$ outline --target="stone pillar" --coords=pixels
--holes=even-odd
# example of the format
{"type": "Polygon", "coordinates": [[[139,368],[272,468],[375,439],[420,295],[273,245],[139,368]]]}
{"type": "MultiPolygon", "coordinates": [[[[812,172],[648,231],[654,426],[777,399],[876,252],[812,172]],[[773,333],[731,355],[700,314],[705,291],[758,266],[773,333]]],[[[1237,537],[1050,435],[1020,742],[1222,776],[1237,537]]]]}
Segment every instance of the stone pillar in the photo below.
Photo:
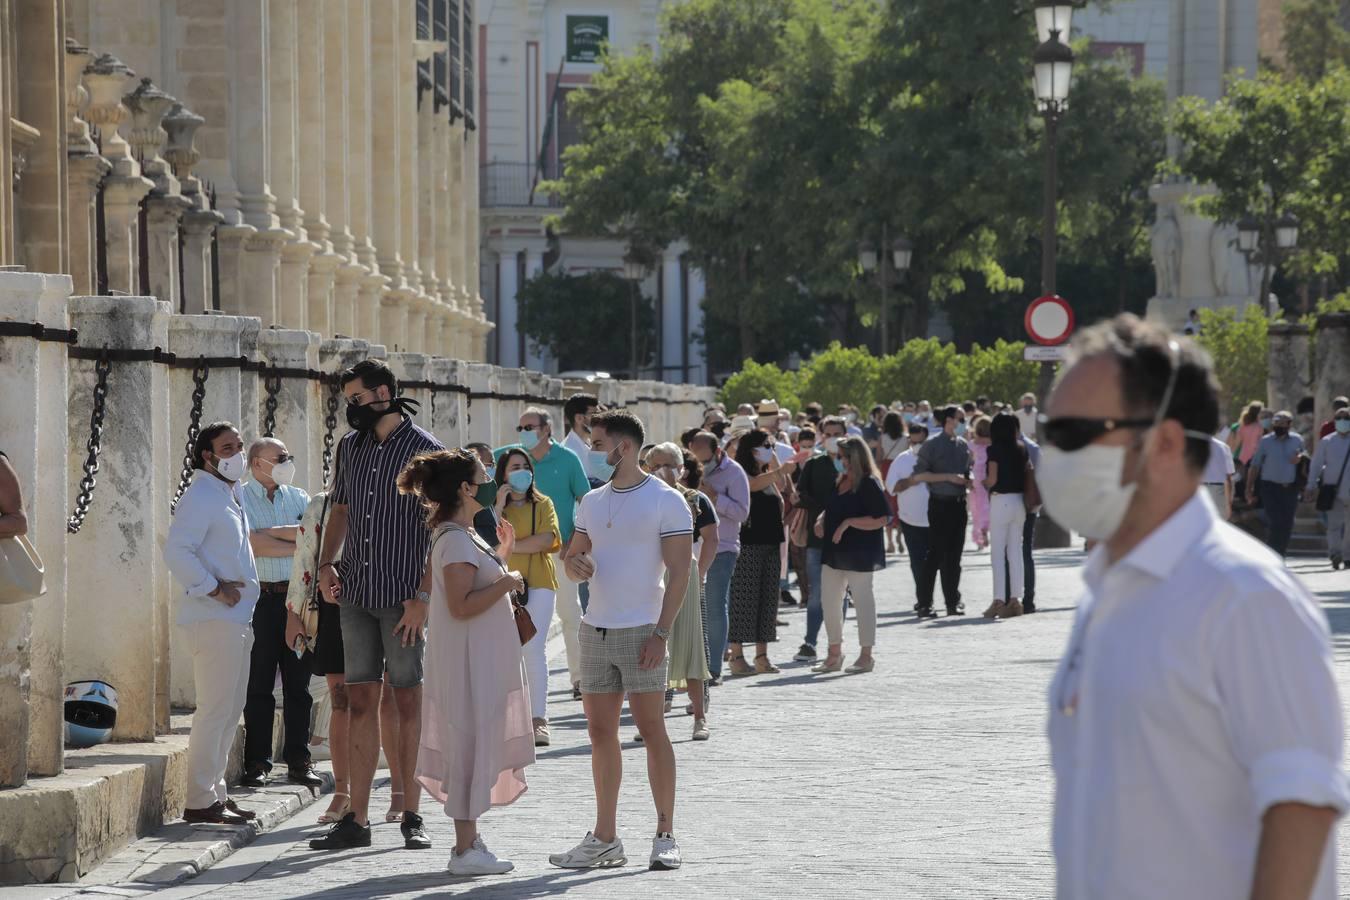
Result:
{"type": "MultiPolygon", "coordinates": [[[[1266,401],[1273,410],[1289,409],[1292,413],[1300,399],[1310,392],[1311,348],[1309,327],[1303,323],[1273,322],[1268,327],[1268,345],[1269,371],[1266,396],[1266,401]]],[[[1319,357],[1321,346],[1321,334],[1319,329],[1319,357]]],[[[1233,410],[1225,410],[1225,414],[1232,414],[1233,410]]],[[[1244,402],[1253,398],[1242,398],[1244,402]]]]}
{"type": "MultiPolygon", "coordinates": [[[[261,379],[253,372],[243,372],[240,379],[240,419],[238,423],[241,435],[246,442],[261,435],[260,421],[257,412],[260,408],[259,396],[262,390],[261,379]]],[[[261,332],[260,321],[251,317],[240,317],[240,356],[256,363],[259,359],[259,337],[261,332]]]]}
{"type": "MultiPolygon", "coordinates": [[[[18,476],[29,524],[28,537],[44,560],[46,594],[32,602],[0,607],[0,698],[0,727],[7,738],[0,742],[0,787],[21,785],[29,775],[57,775],[63,770],[63,659],[67,569],[66,518],[69,511],[65,467],[45,463],[69,457],[66,417],[50,413],[64,408],[66,399],[66,345],[18,337],[0,338],[0,389],[9,400],[0,406],[0,433],[6,435],[6,452],[18,476]]],[[[72,286],[67,276],[0,272],[0,319],[39,323],[56,328],[67,328],[66,303],[72,286]]]]}
{"type": "Polygon", "coordinates": [[[323,335],[331,335],[335,333],[334,289],[337,270],[342,261],[335,253],[329,252],[315,254],[309,261],[306,290],[307,308],[306,327],[323,335]]]}
{"type": "Polygon", "coordinates": [[[342,261],[336,271],[333,298],[333,334],[353,337],[359,333],[361,328],[357,320],[357,312],[360,301],[359,297],[360,283],[365,271],[362,267],[348,261],[342,261]]]}
{"type": "Polygon", "coordinates": [[[89,126],[80,116],[89,99],[89,93],[83,85],[83,73],[93,56],[88,49],[71,38],[66,38],[66,69],[67,153],[70,267],[74,291],[82,296],[96,292],[96,194],[98,185],[112,167],[99,153],[91,137],[89,126]]]}
{"type": "Polygon", "coordinates": [[[290,240],[281,245],[281,260],[278,272],[278,324],[285,328],[302,329],[313,327],[308,320],[309,311],[308,288],[311,274],[310,263],[315,254],[316,247],[308,241],[290,240]]]}
{"type": "Polygon", "coordinates": [[[17,80],[11,89],[17,98],[16,118],[38,132],[26,152],[22,182],[16,196],[16,218],[22,221],[18,231],[20,259],[30,271],[64,273],[69,271],[67,186],[66,67],[64,42],[64,4],[50,1],[20,3],[16,38],[20,48],[17,80]]]}
{"type": "Polygon", "coordinates": [[[155,184],[147,200],[147,257],[141,264],[147,267],[151,294],[168,304],[174,312],[184,311],[184,306],[180,293],[179,249],[178,244],[179,220],[191,204],[182,197],[180,182],[160,153],[168,135],[160,123],[176,104],[175,99],[157,88],[149,78],[143,78],[135,90],[123,99],[131,114],[130,144],[141,162],[143,174],[155,184]]]}
{"type": "Polygon", "coordinates": [[[423,187],[419,182],[419,138],[416,53],[413,42],[416,35],[415,4],[396,4],[393,8],[397,13],[395,20],[395,86],[397,93],[397,128],[399,136],[399,169],[400,253],[404,266],[404,276],[410,291],[416,295],[425,294],[423,275],[430,276],[430,271],[423,273],[419,265],[418,196],[423,187]]]}
{"type": "Polygon", "coordinates": [[[183,288],[180,311],[189,314],[200,314],[215,307],[217,300],[213,295],[210,251],[212,236],[216,228],[223,220],[223,216],[211,208],[200,180],[191,172],[201,157],[195,146],[195,135],[205,120],[177,102],[162,122],[168,137],[164,157],[171,163],[180,182],[182,195],[188,206],[181,219],[183,235],[181,264],[183,288]]]}
{"type": "MultiPolygon", "coordinates": [[[[527,246],[525,252],[525,278],[527,282],[541,275],[543,271],[543,254],[545,246],[542,240],[538,243],[533,243],[527,246]]],[[[540,349],[526,337],[526,356],[522,363],[525,367],[539,371],[545,371],[554,368],[546,351],[540,349]]],[[[518,328],[519,310],[517,302],[517,326],[518,328]]]]}
{"type": "MultiPolygon", "coordinates": [[[[467,410],[467,429],[469,441],[480,441],[495,445],[496,432],[497,400],[478,399],[469,404],[467,410]]],[[[495,391],[497,387],[497,367],[483,363],[475,363],[461,366],[461,373],[469,388],[475,393],[495,391]]]]}
{"type": "MultiPolygon", "coordinates": [[[[182,361],[203,357],[240,357],[240,333],[248,322],[256,329],[256,320],[246,320],[238,317],[207,315],[174,315],[168,322],[169,349],[182,361]]],[[[170,500],[177,495],[184,459],[190,454],[186,445],[194,386],[192,368],[173,367],[169,371],[169,420],[172,481],[168,490],[170,500]]],[[[237,367],[210,368],[207,372],[200,425],[204,426],[217,421],[241,422],[241,370],[237,367]]],[[[173,707],[196,708],[191,655],[182,642],[171,638],[169,642],[169,701],[173,707]]],[[[172,627],[177,612],[175,599],[168,607],[169,622],[172,627]]]]}
{"type": "Polygon", "coordinates": [[[327,52],[326,7],[341,5],[326,3],[322,0],[296,0],[296,94],[297,118],[296,123],[298,196],[305,230],[310,240],[326,249],[331,225],[326,210],[325,172],[330,164],[329,154],[336,156],[342,152],[341,147],[328,147],[325,139],[327,119],[332,114],[326,93],[326,72],[339,82],[342,72],[340,66],[328,71],[324,63],[327,52]]]}
{"type": "Polygon", "coordinates": [[[370,266],[361,277],[359,283],[360,287],[356,305],[355,336],[365,339],[373,345],[378,342],[388,343],[382,327],[382,300],[386,294],[387,276],[380,274],[377,268],[370,266]]]}
{"type": "MultiPolygon", "coordinates": [[[[319,370],[336,376],[366,358],[369,349],[366,341],[348,339],[323,340],[318,350],[319,370]]],[[[327,414],[327,400],[330,395],[330,387],[325,385],[322,392],[323,401],[322,412],[318,421],[311,423],[311,439],[315,448],[315,462],[318,478],[313,482],[316,486],[323,483],[323,464],[322,456],[327,428],[325,421],[327,414]]],[[[334,414],[334,429],[332,435],[332,445],[335,454],[337,441],[350,430],[346,422],[341,396],[334,414]]],[[[329,463],[336,464],[335,456],[329,463]]]]}
{"type": "MultiPolygon", "coordinates": [[[[322,483],[321,467],[319,456],[321,449],[313,444],[313,423],[323,418],[320,382],[311,379],[283,378],[277,400],[275,436],[285,443],[298,462],[297,485],[309,492],[316,492],[322,483]]],[[[259,353],[266,362],[281,368],[318,370],[320,336],[308,330],[263,329],[259,335],[259,353]]],[[[264,414],[265,393],[260,393],[259,421],[264,414]]]]}
{"type": "MultiPolygon", "coordinates": [[[[1333,313],[1319,316],[1316,321],[1315,348],[1316,361],[1312,392],[1315,398],[1315,422],[1319,423],[1332,417],[1331,401],[1334,397],[1350,393],[1347,388],[1350,384],[1350,313],[1333,313]]],[[[1304,386],[1294,401],[1308,395],[1310,387],[1304,386]]]]}
{"type": "Polygon", "coordinates": [[[139,286],[139,241],[137,220],[140,202],[154,184],[143,176],[127,142],[117,131],[129,114],[122,101],[124,89],[135,74],[110,54],[103,54],[85,69],[85,83],[90,93],[90,102],[86,116],[89,122],[99,128],[102,138],[102,154],[112,166],[105,180],[103,194],[108,288],[128,294],[137,293],[139,286]]]}
{"type": "MultiPolygon", "coordinates": [[[[149,741],[155,737],[161,618],[159,580],[168,576],[157,539],[169,504],[165,471],[169,471],[170,441],[167,425],[167,376],[164,365],[147,362],[113,362],[108,381],[100,463],[102,471],[81,530],[68,539],[70,557],[82,561],[68,571],[67,646],[64,682],[97,677],[113,685],[120,696],[114,739],[149,741]]],[[[146,350],[167,345],[168,306],[149,297],[74,297],[70,303],[72,326],[79,330],[82,346],[146,350]]],[[[95,362],[72,359],[69,363],[69,438],[72,446],[83,447],[88,438],[95,379],[95,362]]],[[[68,456],[68,483],[79,484],[83,453],[68,456]]]]}
{"type": "MultiPolygon", "coordinates": [[[[460,447],[466,442],[461,432],[461,425],[464,417],[463,412],[464,396],[460,393],[445,391],[433,392],[425,426],[447,447],[460,447]]],[[[460,374],[461,364],[457,361],[434,356],[429,358],[426,370],[426,380],[439,385],[456,385],[461,383],[460,374]]]]}
{"type": "MultiPolygon", "coordinates": [[[[492,442],[494,447],[516,442],[518,434],[515,430],[518,424],[519,417],[527,405],[525,402],[516,400],[494,400],[497,409],[494,421],[496,427],[492,442]]],[[[527,387],[526,380],[527,373],[525,369],[501,367],[497,373],[498,391],[503,394],[516,395],[524,393],[527,387]]]]}
{"type": "Polygon", "coordinates": [[[499,274],[498,278],[497,361],[500,366],[515,367],[523,363],[519,348],[517,295],[519,286],[517,260],[519,249],[513,245],[504,245],[498,255],[499,274]]]}
{"type": "MultiPolygon", "coordinates": [[[[371,12],[369,0],[345,0],[346,131],[338,137],[347,147],[346,186],[348,194],[349,221],[355,257],[372,274],[379,270],[372,238],[372,216],[374,176],[372,165],[372,123],[371,12]]],[[[374,341],[378,339],[378,305],[364,319],[357,313],[358,336],[374,341]],[[377,327],[361,332],[361,326],[371,324],[377,327]]]]}
{"type": "Polygon", "coordinates": [[[420,405],[420,412],[416,420],[421,427],[430,430],[431,402],[431,391],[425,388],[408,388],[405,383],[428,381],[428,368],[431,358],[425,354],[413,352],[390,352],[385,360],[400,382],[400,390],[403,395],[417,401],[420,405]]]}
{"type": "Polygon", "coordinates": [[[409,319],[408,300],[409,296],[406,291],[391,291],[384,294],[381,300],[379,311],[379,337],[381,342],[390,348],[390,352],[401,352],[407,348],[409,319]]]}

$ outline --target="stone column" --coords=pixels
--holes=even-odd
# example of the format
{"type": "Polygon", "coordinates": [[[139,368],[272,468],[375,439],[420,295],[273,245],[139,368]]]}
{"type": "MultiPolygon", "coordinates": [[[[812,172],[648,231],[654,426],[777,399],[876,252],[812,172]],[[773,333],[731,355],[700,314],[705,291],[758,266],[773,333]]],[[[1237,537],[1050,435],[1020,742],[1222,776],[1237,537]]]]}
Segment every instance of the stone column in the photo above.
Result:
{"type": "Polygon", "coordinates": [[[362,330],[357,320],[357,312],[360,301],[359,296],[361,279],[365,274],[364,268],[349,261],[342,261],[336,272],[335,279],[333,309],[333,333],[353,337],[362,330]]]}
{"type": "Polygon", "coordinates": [[[381,299],[379,310],[379,339],[393,352],[401,352],[408,347],[409,310],[407,305],[409,294],[404,291],[390,291],[385,293],[381,299]]]}
{"type": "MultiPolygon", "coordinates": [[[[0,672],[0,727],[7,738],[0,742],[0,786],[20,786],[29,775],[55,775],[63,771],[63,659],[66,594],[66,517],[69,512],[65,466],[46,464],[69,457],[66,417],[50,413],[66,403],[66,346],[13,336],[0,339],[0,389],[9,400],[0,406],[0,432],[7,436],[5,450],[18,476],[29,521],[28,537],[44,559],[46,594],[34,601],[0,607],[0,672]]],[[[65,307],[71,287],[68,276],[0,272],[0,319],[40,323],[57,328],[67,327],[65,307]]]]}
{"type": "Polygon", "coordinates": [[[416,422],[430,431],[431,399],[431,391],[425,388],[409,388],[405,386],[407,382],[428,381],[428,366],[431,358],[425,354],[413,352],[390,352],[386,358],[386,362],[399,380],[401,393],[419,402],[421,409],[416,422]]]}
{"type": "MultiPolygon", "coordinates": [[[[515,442],[518,436],[515,430],[520,416],[527,404],[521,401],[511,400],[492,401],[496,406],[496,413],[494,417],[495,430],[492,442],[494,447],[515,442]]],[[[498,391],[503,394],[520,394],[526,391],[526,377],[528,373],[523,368],[509,368],[501,367],[497,373],[498,391]]]]}
{"type": "Polygon", "coordinates": [[[127,142],[117,131],[129,114],[122,101],[124,89],[135,74],[110,54],[103,54],[85,69],[85,83],[90,93],[90,102],[86,116],[89,122],[100,129],[103,155],[112,167],[105,180],[103,192],[108,288],[128,294],[137,293],[139,286],[139,244],[137,219],[140,201],[154,185],[143,176],[127,142]]]}
{"type": "MultiPolygon", "coordinates": [[[[468,437],[470,441],[479,441],[494,444],[496,433],[497,401],[479,399],[469,404],[466,412],[468,437]]],[[[469,388],[475,392],[487,392],[496,390],[498,385],[497,374],[499,370],[494,366],[482,363],[475,363],[461,366],[461,373],[469,388]]]]}
{"type": "MultiPolygon", "coordinates": [[[[250,441],[261,435],[260,421],[258,414],[260,407],[259,397],[262,390],[261,379],[253,372],[243,372],[240,379],[240,420],[238,424],[244,441],[250,441]]],[[[259,361],[259,337],[261,332],[260,321],[251,317],[240,317],[240,356],[254,362],[259,361]]]]}
{"type": "Polygon", "coordinates": [[[165,157],[172,165],[181,185],[181,193],[188,206],[181,219],[183,234],[181,267],[182,271],[183,293],[180,311],[189,314],[200,314],[213,307],[217,300],[213,295],[210,252],[212,236],[216,228],[223,220],[223,216],[212,209],[201,182],[191,171],[201,157],[195,146],[195,135],[205,120],[178,102],[172,107],[162,123],[168,136],[165,157]]]}
{"type": "MultiPolygon", "coordinates": [[[[169,349],[182,361],[203,357],[240,357],[240,333],[247,322],[256,327],[256,321],[226,315],[173,315],[168,322],[169,349]]],[[[185,458],[190,454],[186,445],[194,386],[192,368],[169,368],[169,420],[172,482],[166,479],[170,501],[177,494],[185,458]]],[[[241,422],[241,370],[237,367],[210,368],[207,372],[200,425],[204,426],[217,421],[241,422]]],[[[195,692],[191,656],[183,642],[169,638],[169,700],[173,707],[195,709],[195,692]]],[[[169,624],[173,625],[176,609],[169,604],[169,624]]]]}
{"type": "MultiPolygon", "coordinates": [[[[313,444],[313,422],[323,417],[319,382],[309,379],[283,378],[277,400],[275,436],[285,443],[298,462],[297,485],[312,494],[322,482],[319,448],[313,444]]],[[[318,370],[320,336],[310,331],[278,329],[263,329],[259,335],[259,353],[268,364],[283,368],[318,370]]],[[[265,393],[260,393],[259,421],[264,414],[265,393]]]]}
{"type": "Polygon", "coordinates": [[[175,99],[157,88],[149,78],[143,78],[137,88],[123,99],[131,115],[130,143],[141,163],[143,174],[155,184],[147,200],[147,258],[141,261],[148,269],[151,294],[169,304],[173,311],[179,312],[185,309],[180,293],[179,249],[178,244],[179,221],[190,205],[182,196],[180,182],[160,153],[168,135],[160,123],[176,104],[175,99]]]}
{"type": "MultiPolygon", "coordinates": [[[[1268,343],[1269,371],[1266,396],[1267,402],[1273,410],[1287,409],[1293,412],[1299,399],[1308,394],[1310,387],[1309,373],[1311,360],[1310,331],[1307,325],[1301,323],[1273,322],[1268,327],[1268,343]]],[[[1321,334],[1319,330],[1319,351],[1321,334]]]]}
{"type": "MultiPolygon", "coordinates": [[[[379,313],[379,340],[393,351],[407,349],[407,313],[415,291],[407,282],[403,254],[403,203],[404,180],[402,144],[411,138],[401,128],[402,82],[401,73],[405,60],[400,58],[400,15],[391,8],[370,16],[370,104],[372,216],[373,235],[379,270],[388,280],[379,313]]],[[[407,58],[407,65],[413,65],[413,59],[407,58]]]]}
{"type": "Polygon", "coordinates": [[[333,252],[315,253],[309,262],[306,291],[307,305],[307,317],[306,324],[308,328],[322,335],[331,335],[335,333],[334,289],[337,270],[343,260],[333,252]]]}
{"type": "MultiPolygon", "coordinates": [[[[319,369],[323,372],[336,375],[367,358],[369,347],[366,341],[347,339],[324,340],[319,347],[319,369]]],[[[323,411],[318,421],[311,423],[311,434],[316,457],[315,465],[319,475],[316,485],[322,483],[323,475],[322,456],[327,430],[324,420],[327,415],[326,403],[330,388],[325,386],[322,393],[324,401],[323,411]]],[[[337,441],[350,430],[346,423],[340,396],[335,418],[332,445],[335,451],[337,441]]],[[[335,457],[331,462],[335,464],[335,457]]]]}
{"type": "Polygon", "coordinates": [[[66,38],[66,95],[67,151],[70,269],[74,291],[82,296],[96,292],[96,238],[95,199],[98,185],[112,167],[100,154],[91,137],[89,125],[79,116],[89,101],[89,93],[83,85],[83,73],[92,58],[90,51],[73,39],[66,38]]]}
{"type": "MultiPolygon", "coordinates": [[[[277,212],[280,225],[289,235],[281,247],[281,261],[277,279],[278,291],[277,324],[284,328],[302,329],[307,327],[308,307],[307,294],[309,261],[316,251],[306,231],[303,212],[299,204],[301,152],[299,121],[299,64],[297,0],[269,0],[267,14],[269,165],[269,185],[277,198],[277,212]]],[[[323,168],[321,156],[317,161],[304,160],[306,164],[323,168]]]]}
{"type": "Polygon", "coordinates": [[[687,290],[689,309],[688,317],[689,331],[684,338],[689,344],[689,370],[687,378],[690,382],[702,385],[708,384],[710,377],[707,366],[705,345],[693,340],[690,335],[702,332],[704,319],[703,302],[706,292],[706,285],[702,271],[689,265],[686,270],[689,283],[687,290]]]}
{"type": "Polygon", "coordinates": [[[316,247],[307,240],[291,240],[281,244],[281,260],[278,272],[278,324],[286,328],[302,329],[312,327],[308,321],[309,308],[308,289],[311,273],[310,266],[311,260],[315,255],[316,247]]]}
{"type": "Polygon", "coordinates": [[[27,150],[21,189],[16,194],[16,217],[23,223],[18,229],[20,259],[30,271],[64,273],[69,271],[67,176],[66,77],[63,4],[49,1],[20,3],[16,39],[21,46],[19,76],[12,89],[17,100],[16,119],[37,130],[36,138],[27,150]]]}
{"type": "MultiPolygon", "coordinates": [[[[427,428],[447,447],[460,447],[466,442],[460,427],[464,419],[464,395],[455,392],[437,391],[432,398],[434,406],[429,412],[427,428]]],[[[429,359],[426,371],[427,380],[439,385],[456,385],[462,383],[460,372],[461,364],[457,361],[434,356],[429,359]]]]}
{"type": "MultiPolygon", "coordinates": [[[[339,137],[347,146],[347,185],[349,208],[349,219],[356,259],[372,274],[379,272],[375,245],[372,241],[372,218],[374,174],[372,163],[372,124],[371,11],[369,0],[346,0],[346,41],[345,46],[347,131],[339,137]]],[[[357,316],[358,336],[378,341],[378,305],[363,318],[359,311],[357,316]],[[375,324],[371,330],[361,332],[360,327],[375,324]]]]}
{"type": "Polygon", "coordinates": [[[328,146],[326,140],[327,119],[333,114],[326,93],[328,74],[339,84],[342,73],[341,67],[327,68],[325,64],[328,51],[327,23],[328,7],[341,7],[321,0],[296,0],[296,93],[297,119],[296,126],[299,204],[303,211],[304,227],[311,241],[325,248],[329,239],[330,225],[327,210],[325,172],[330,164],[329,155],[340,156],[343,148],[328,146]]]}
{"type": "Polygon", "coordinates": [[[498,364],[508,368],[521,365],[523,361],[519,349],[517,295],[519,285],[517,259],[520,248],[512,244],[502,246],[498,256],[498,309],[497,330],[498,364]]]}
{"type": "MultiPolygon", "coordinates": [[[[1331,402],[1333,398],[1347,393],[1346,385],[1350,385],[1350,313],[1333,313],[1319,316],[1316,322],[1316,357],[1314,386],[1315,408],[1315,421],[1319,423],[1332,417],[1331,402]]],[[[1303,386],[1295,400],[1307,395],[1310,391],[1308,386],[1303,386]]],[[[1288,408],[1293,409],[1292,402],[1288,408]]]]}
{"type": "MultiPolygon", "coordinates": [[[[167,377],[164,365],[148,362],[114,362],[108,380],[100,463],[102,471],[81,530],[68,540],[70,557],[82,561],[68,570],[67,647],[64,681],[97,678],[111,683],[119,693],[119,710],[113,739],[147,741],[155,738],[161,619],[159,581],[167,576],[157,537],[170,500],[164,475],[169,466],[170,438],[167,427],[167,377]]],[[[71,323],[80,333],[82,346],[146,350],[167,345],[168,306],[149,297],[72,297],[71,323]]],[[[69,438],[72,446],[83,447],[88,438],[95,377],[95,362],[71,359],[69,363],[69,438]]],[[[79,484],[83,453],[68,456],[68,483],[79,484]]]]}
{"type": "Polygon", "coordinates": [[[367,340],[370,344],[387,343],[384,333],[382,315],[382,302],[387,292],[388,277],[379,272],[377,267],[367,267],[359,282],[360,287],[356,305],[355,336],[367,340]]]}
{"type": "Polygon", "coordinates": [[[419,128],[417,112],[417,61],[413,42],[416,35],[415,4],[395,4],[396,11],[394,40],[395,62],[395,88],[397,92],[397,115],[399,174],[400,255],[404,265],[404,276],[409,289],[415,295],[424,294],[423,273],[419,265],[418,202],[419,192],[423,189],[419,182],[419,128]]]}

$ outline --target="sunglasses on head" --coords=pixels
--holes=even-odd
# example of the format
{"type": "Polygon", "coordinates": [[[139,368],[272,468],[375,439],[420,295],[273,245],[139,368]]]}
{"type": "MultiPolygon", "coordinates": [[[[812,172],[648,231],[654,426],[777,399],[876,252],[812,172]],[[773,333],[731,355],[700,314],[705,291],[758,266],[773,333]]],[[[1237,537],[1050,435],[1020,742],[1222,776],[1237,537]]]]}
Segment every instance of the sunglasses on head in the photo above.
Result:
{"type": "Polygon", "coordinates": [[[1039,418],[1043,427],[1046,442],[1062,451],[1070,452],[1082,449],[1107,433],[1115,430],[1147,428],[1153,426],[1154,420],[1150,418],[1122,419],[1071,417],[1061,417],[1049,418],[1043,415],[1039,418]]]}

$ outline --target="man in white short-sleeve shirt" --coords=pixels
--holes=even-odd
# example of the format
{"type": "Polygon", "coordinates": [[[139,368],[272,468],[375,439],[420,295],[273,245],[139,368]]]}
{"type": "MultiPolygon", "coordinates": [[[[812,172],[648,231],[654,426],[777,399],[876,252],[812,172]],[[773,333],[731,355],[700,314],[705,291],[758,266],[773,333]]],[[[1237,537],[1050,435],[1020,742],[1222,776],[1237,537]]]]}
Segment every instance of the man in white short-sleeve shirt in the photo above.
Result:
{"type": "Polygon", "coordinates": [[[1202,477],[1202,486],[1210,493],[1211,499],[1222,517],[1226,520],[1231,519],[1232,503],[1233,479],[1235,472],[1232,449],[1223,441],[1216,437],[1211,437],[1210,456],[1202,477]]]}
{"type": "Polygon", "coordinates": [[[895,494],[902,533],[917,591],[927,556],[928,538],[928,510],[929,494],[927,484],[913,477],[919,449],[928,435],[928,427],[916,422],[908,427],[909,446],[892,463],[887,473],[885,488],[887,493],[895,494]]]}
{"type": "Polygon", "coordinates": [[[638,460],[646,435],[639,419],[624,409],[592,417],[592,449],[606,453],[615,473],[607,485],[582,497],[575,520],[575,533],[564,558],[568,577],[589,583],[590,600],[580,626],[581,688],[592,744],[592,767],[597,790],[595,827],[576,848],[550,856],[551,864],[564,868],[604,868],[627,863],[616,820],[623,761],[618,731],[624,696],[646,747],[648,776],[657,812],[657,828],[648,867],[661,870],[680,868],[682,856],[673,835],[676,775],[675,756],[665,729],[664,698],[667,681],[667,643],[691,574],[693,526],[689,505],[681,493],[641,470],[638,460]]]}

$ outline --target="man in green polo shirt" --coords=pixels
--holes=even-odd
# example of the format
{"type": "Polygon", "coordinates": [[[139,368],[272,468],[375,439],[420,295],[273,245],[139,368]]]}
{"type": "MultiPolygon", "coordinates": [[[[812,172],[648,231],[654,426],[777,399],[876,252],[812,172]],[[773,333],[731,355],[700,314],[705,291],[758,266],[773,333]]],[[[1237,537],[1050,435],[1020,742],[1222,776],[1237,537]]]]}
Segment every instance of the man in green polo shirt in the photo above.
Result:
{"type": "Polygon", "coordinates": [[[579,699],[580,663],[578,640],[582,612],[578,597],[578,585],[566,576],[561,560],[573,535],[576,505],[591,487],[581,460],[573,451],[553,440],[552,417],[548,411],[531,406],[521,415],[517,430],[520,436],[519,443],[502,447],[494,451],[494,458],[499,459],[504,452],[515,447],[523,448],[530,454],[535,472],[535,486],[553,502],[557,516],[562,544],[557,567],[559,585],[556,597],[557,615],[562,622],[568,666],[575,699],[579,699]]]}

